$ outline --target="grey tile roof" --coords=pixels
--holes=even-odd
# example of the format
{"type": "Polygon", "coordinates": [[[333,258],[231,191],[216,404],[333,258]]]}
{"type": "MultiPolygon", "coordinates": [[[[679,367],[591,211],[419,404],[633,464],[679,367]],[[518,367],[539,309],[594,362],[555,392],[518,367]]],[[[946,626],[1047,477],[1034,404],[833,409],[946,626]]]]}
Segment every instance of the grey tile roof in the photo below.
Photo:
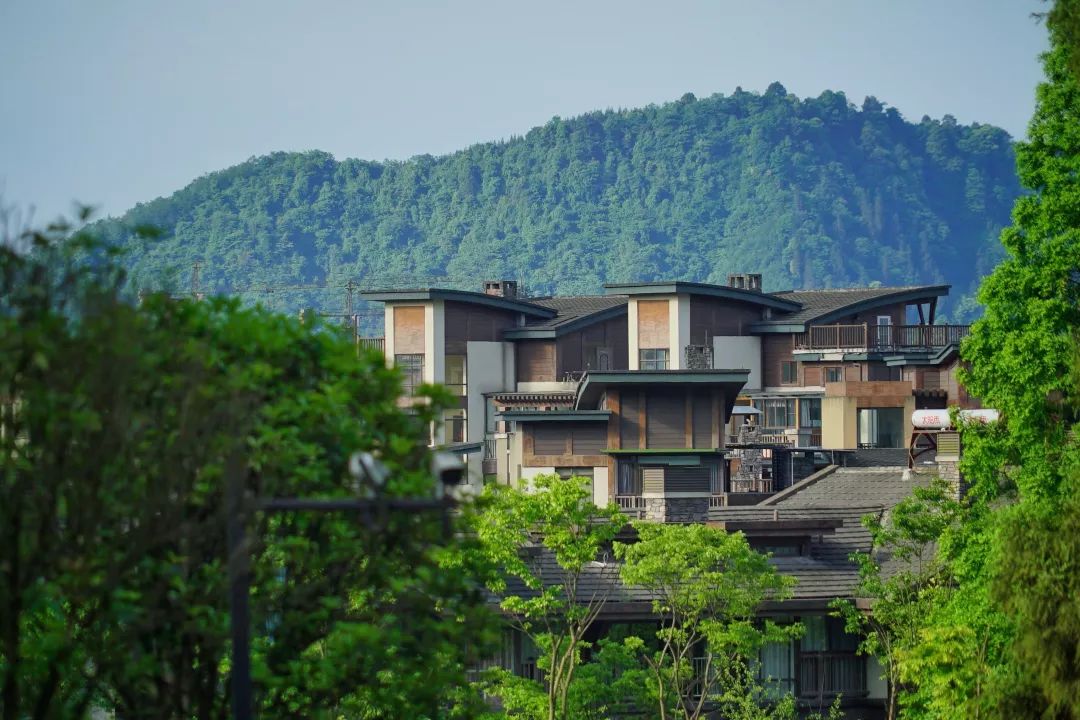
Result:
{"type": "Polygon", "coordinates": [[[782,314],[776,313],[771,323],[775,324],[813,321],[818,318],[840,311],[849,306],[870,301],[887,301],[891,296],[922,292],[930,296],[942,294],[943,287],[947,292],[947,286],[913,286],[816,290],[798,290],[774,292],[774,296],[800,303],[803,307],[798,311],[782,314]]]}
{"type": "Polygon", "coordinates": [[[527,324],[524,328],[532,330],[553,330],[595,314],[626,306],[629,299],[624,295],[604,295],[600,296],[576,296],[537,298],[528,298],[529,303],[554,310],[557,314],[553,319],[537,319],[527,324]]]}
{"type": "MultiPolygon", "coordinates": [[[[791,600],[824,604],[836,597],[853,597],[858,583],[858,569],[850,559],[851,553],[871,551],[871,535],[861,522],[866,515],[880,515],[909,495],[916,486],[926,485],[930,478],[924,474],[903,480],[903,468],[840,468],[829,474],[798,483],[777,504],[709,508],[709,521],[779,521],[778,530],[784,521],[831,520],[837,524],[831,532],[810,533],[809,554],[794,557],[774,556],[771,563],[782,573],[797,578],[791,600]]],[[[654,598],[643,588],[624,586],[618,579],[618,564],[614,562],[597,562],[589,566],[580,582],[578,596],[582,601],[597,594],[606,595],[608,603],[647,603],[654,598]]],[[[533,559],[547,586],[563,583],[563,577],[554,557],[547,551],[539,550],[533,559]]],[[[521,583],[510,581],[509,592],[531,595],[521,583]]],[[[896,571],[886,557],[886,574],[896,571]]],[[[768,538],[768,530],[753,535],[768,538]]]]}
{"type": "Polygon", "coordinates": [[[927,474],[914,474],[908,479],[904,480],[904,467],[846,467],[839,468],[827,475],[802,481],[767,501],[769,506],[786,509],[801,508],[875,507],[880,508],[890,508],[911,494],[915,487],[928,486],[930,478],[927,474]]]}

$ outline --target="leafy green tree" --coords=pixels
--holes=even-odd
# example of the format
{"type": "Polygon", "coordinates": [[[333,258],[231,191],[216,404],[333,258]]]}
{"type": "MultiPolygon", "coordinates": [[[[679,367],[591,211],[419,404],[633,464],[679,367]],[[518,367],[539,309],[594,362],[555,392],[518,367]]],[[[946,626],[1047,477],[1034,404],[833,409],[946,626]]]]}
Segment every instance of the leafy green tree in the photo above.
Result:
{"type": "MultiPolygon", "coordinates": [[[[797,287],[843,287],[877,281],[887,285],[949,282],[955,298],[968,297],[1002,256],[998,235],[1019,192],[1011,138],[1002,129],[983,124],[961,125],[951,118],[910,122],[871,98],[859,109],[841,92],[798,100],[777,83],[763,94],[740,91],[628,110],[598,112],[551,122],[506,142],[479,144],[450,155],[384,163],[335,159],[327,153],[273,153],[200,178],[171,196],[136,206],[122,222],[149,223],[165,228],[166,237],[152,245],[130,239],[122,223],[104,222],[101,231],[130,246],[129,265],[135,287],[187,290],[194,260],[202,261],[202,286],[210,292],[236,293],[291,313],[304,306],[342,313],[348,279],[369,286],[424,282],[478,289],[476,271],[524,279],[532,293],[599,293],[602,282],[667,279],[725,282],[727,272],[763,272],[769,290],[797,287]]],[[[978,308],[949,302],[949,318],[978,308]]]]}
{"type": "Polygon", "coordinates": [[[1077,464],[1076,417],[1077,386],[1070,377],[1075,331],[1080,319],[1080,277],[1076,274],[1080,246],[1080,81],[1067,67],[1075,35],[1065,27],[1078,8],[1075,0],[1058,0],[1049,21],[1051,49],[1043,58],[1047,79],[1039,87],[1028,141],[1017,144],[1017,165],[1021,181],[1030,192],[1015,202],[1012,226],[1001,235],[1008,256],[985,281],[978,296],[987,308],[961,351],[971,370],[962,378],[969,391],[1002,412],[1002,421],[990,427],[962,426],[964,453],[961,469],[972,488],[961,522],[945,530],[938,543],[941,560],[948,564],[952,586],[927,613],[917,645],[909,650],[904,674],[911,700],[911,717],[1071,718],[1077,714],[1075,659],[1079,633],[1071,609],[1075,604],[1067,535],[1077,489],[1072,473],[1077,464]]]}
{"type": "Polygon", "coordinates": [[[265,515],[254,507],[255,497],[348,497],[355,493],[346,462],[354,449],[376,452],[391,471],[385,490],[387,497],[429,495],[434,491],[423,441],[425,426],[446,398],[432,390],[430,404],[411,416],[397,407],[401,379],[375,356],[360,357],[338,333],[221,299],[198,302],[149,295],[138,308],[122,298],[123,276],[110,252],[87,233],[60,227],[23,236],[24,252],[0,244],[0,656],[0,716],[82,718],[95,707],[124,717],[217,718],[229,714],[230,646],[222,476],[232,466],[244,477],[252,574],[253,664],[258,714],[264,716],[445,717],[470,661],[486,653],[492,619],[472,568],[442,572],[446,555],[468,555],[468,541],[445,533],[438,517],[375,512],[370,529],[356,517],[308,513],[265,515]]]}
{"type": "Polygon", "coordinates": [[[952,489],[943,481],[937,481],[927,488],[916,488],[912,496],[896,505],[886,516],[869,515],[862,519],[872,538],[871,550],[851,556],[859,568],[859,583],[856,589],[857,602],[844,599],[834,601],[833,608],[845,621],[847,632],[862,637],[859,647],[860,653],[876,657],[882,665],[888,686],[887,718],[891,720],[897,716],[898,699],[902,686],[902,672],[904,653],[918,644],[919,634],[929,610],[937,601],[943,588],[949,581],[948,567],[936,558],[935,544],[946,528],[956,522],[961,509],[959,503],[951,497],[952,489]]]}
{"type": "Polygon", "coordinates": [[[625,521],[620,511],[613,504],[601,509],[592,503],[591,479],[579,477],[563,479],[555,475],[540,475],[530,480],[531,488],[490,485],[486,489],[489,503],[477,520],[477,534],[489,558],[502,572],[492,579],[491,588],[501,599],[501,606],[511,622],[532,639],[539,650],[538,668],[544,673],[544,688],[538,683],[503,677],[505,684],[494,693],[509,696],[517,715],[533,718],[540,707],[548,720],[564,720],[570,717],[570,691],[584,651],[592,646],[585,638],[617,582],[617,572],[602,558],[625,521]],[[542,705],[535,699],[542,693],[545,701],[542,705]],[[582,580],[589,578],[588,588],[582,580]]]}
{"type": "Polygon", "coordinates": [[[753,551],[741,533],[730,533],[700,524],[679,525],[638,522],[634,526],[640,539],[635,543],[615,545],[616,554],[623,562],[620,575],[626,584],[647,588],[654,596],[653,611],[660,619],[659,648],[645,657],[657,689],[657,705],[661,718],[668,718],[674,706],[676,716],[691,720],[705,716],[714,704],[723,717],[747,717],[747,712],[767,712],[754,667],[760,648],[768,642],[789,642],[800,628],[759,622],[755,615],[764,601],[788,598],[795,579],[779,574],[764,555],[753,551]]]}

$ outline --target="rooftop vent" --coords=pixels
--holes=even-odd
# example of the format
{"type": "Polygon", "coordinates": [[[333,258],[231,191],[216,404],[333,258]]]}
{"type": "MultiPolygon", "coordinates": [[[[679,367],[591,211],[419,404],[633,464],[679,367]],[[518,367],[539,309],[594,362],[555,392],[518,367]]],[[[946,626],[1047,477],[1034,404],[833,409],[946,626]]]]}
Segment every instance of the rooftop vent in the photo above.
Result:
{"type": "Polygon", "coordinates": [[[489,280],[483,282],[484,294],[513,299],[518,297],[518,282],[511,280],[489,280]]]}
{"type": "Polygon", "coordinates": [[[728,274],[728,283],[729,287],[756,292],[762,292],[762,275],[753,273],[728,274]]]}

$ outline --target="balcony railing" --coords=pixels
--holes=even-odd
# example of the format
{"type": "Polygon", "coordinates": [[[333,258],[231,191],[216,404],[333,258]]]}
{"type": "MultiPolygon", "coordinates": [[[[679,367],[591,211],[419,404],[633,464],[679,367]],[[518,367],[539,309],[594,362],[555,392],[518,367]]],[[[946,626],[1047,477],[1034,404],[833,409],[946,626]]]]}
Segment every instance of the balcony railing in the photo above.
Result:
{"type": "Polygon", "coordinates": [[[618,508],[623,512],[632,515],[639,516],[644,513],[646,506],[646,501],[644,497],[637,495],[616,495],[615,502],[618,508]]]}
{"type": "Polygon", "coordinates": [[[865,657],[849,653],[815,653],[800,655],[798,659],[798,676],[799,697],[803,699],[814,698],[827,698],[841,694],[847,697],[863,695],[867,692],[866,663],[865,657]]]}
{"type": "Polygon", "coordinates": [[[808,330],[795,336],[795,349],[801,351],[826,350],[902,350],[942,348],[960,341],[969,334],[970,325],[877,325],[860,324],[856,325],[830,325],[810,326],[808,330]]]}
{"type": "Polygon", "coordinates": [[[358,348],[363,350],[372,349],[382,352],[384,351],[384,337],[358,337],[356,341],[358,348]]]}

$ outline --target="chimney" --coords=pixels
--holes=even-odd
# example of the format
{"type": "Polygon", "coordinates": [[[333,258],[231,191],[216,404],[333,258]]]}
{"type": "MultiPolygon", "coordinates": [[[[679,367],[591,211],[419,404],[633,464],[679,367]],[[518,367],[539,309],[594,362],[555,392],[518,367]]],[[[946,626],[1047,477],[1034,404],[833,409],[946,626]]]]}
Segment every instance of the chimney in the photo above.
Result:
{"type": "Polygon", "coordinates": [[[483,282],[484,294],[512,299],[518,298],[518,282],[511,280],[489,280],[483,282]]]}
{"type": "Polygon", "coordinates": [[[759,293],[762,292],[762,275],[757,273],[739,273],[728,275],[728,285],[733,288],[746,290],[759,293]]]}

